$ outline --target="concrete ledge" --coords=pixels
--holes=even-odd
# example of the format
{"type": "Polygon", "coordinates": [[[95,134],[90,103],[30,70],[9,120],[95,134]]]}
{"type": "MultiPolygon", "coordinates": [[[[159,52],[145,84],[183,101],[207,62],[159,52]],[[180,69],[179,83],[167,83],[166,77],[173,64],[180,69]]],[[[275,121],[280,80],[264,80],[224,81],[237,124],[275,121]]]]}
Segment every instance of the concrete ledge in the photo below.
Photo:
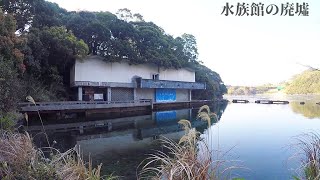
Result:
{"type": "Polygon", "coordinates": [[[73,87],[85,86],[98,87],[117,87],[132,88],[136,88],[137,86],[138,85],[134,82],[130,83],[126,83],[110,82],[101,82],[85,81],[75,81],[70,84],[72,88],[73,87]]]}
{"type": "Polygon", "coordinates": [[[87,101],[76,101],[54,102],[48,102],[36,103],[36,105],[35,105],[31,103],[20,103],[19,105],[21,110],[19,111],[23,112],[27,112],[46,111],[51,111],[72,110],[87,110],[98,109],[119,108],[131,107],[148,106],[152,106],[152,101],[150,100],[138,100],[136,101],[128,101],[124,102],[120,101],[97,101],[93,102],[87,101]]]}
{"type": "Polygon", "coordinates": [[[206,89],[206,84],[204,83],[192,82],[174,81],[157,80],[145,79],[138,79],[137,82],[139,88],[160,88],[179,89],[206,89]]]}

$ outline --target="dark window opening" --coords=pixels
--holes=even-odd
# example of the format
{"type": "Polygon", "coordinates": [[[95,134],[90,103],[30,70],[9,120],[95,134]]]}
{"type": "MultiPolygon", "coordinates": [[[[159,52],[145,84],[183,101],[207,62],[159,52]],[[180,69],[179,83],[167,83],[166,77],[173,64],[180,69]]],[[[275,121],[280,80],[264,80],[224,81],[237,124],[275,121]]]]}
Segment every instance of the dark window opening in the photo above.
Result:
{"type": "Polygon", "coordinates": [[[152,77],[153,80],[159,80],[159,74],[153,74],[152,77]]]}

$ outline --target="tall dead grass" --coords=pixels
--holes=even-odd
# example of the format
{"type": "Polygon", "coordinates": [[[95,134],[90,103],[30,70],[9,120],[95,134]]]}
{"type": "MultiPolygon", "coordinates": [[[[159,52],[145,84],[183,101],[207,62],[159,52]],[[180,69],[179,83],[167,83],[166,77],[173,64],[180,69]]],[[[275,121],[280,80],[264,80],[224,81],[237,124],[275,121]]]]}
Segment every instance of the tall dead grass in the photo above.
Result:
{"type": "Polygon", "coordinates": [[[29,134],[25,134],[15,133],[7,131],[2,131],[0,134],[0,179],[41,179],[41,177],[48,177],[48,179],[56,179],[55,173],[49,163],[45,162],[48,160],[43,156],[43,153],[36,149],[33,144],[29,134]]]}
{"type": "MultiPolygon", "coordinates": [[[[104,176],[100,175],[102,164],[99,165],[95,168],[93,168],[91,159],[89,157],[89,162],[85,162],[80,152],[80,147],[75,147],[63,153],[56,149],[50,146],[49,138],[46,133],[42,118],[41,117],[39,111],[37,111],[48,145],[48,147],[40,149],[34,145],[31,137],[27,132],[21,133],[10,131],[0,130],[0,179],[4,179],[8,180],[15,179],[36,179],[73,180],[97,180],[106,179],[110,180],[114,179],[118,179],[118,177],[112,176],[104,176]],[[46,151],[50,153],[49,157],[45,155],[46,151]]],[[[37,104],[32,97],[29,96],[25,99],[35,105],[37,104]]],[[[25,118],[28,122],[28,117],[26,114],[25,118]]]]}
{"type": "MultiPolygon", "coordinates": [[[[222,161],[212,159],[212,151],[208,148],[207,141],[205,141],[200,137],[200,133],[194,128],[191,127],[191,123],[187,120],[180,120],[178,123],[183,127],[185,134],[181,138],[179,142],[174,141],[164,137],[160,141],[165,151],[157,151],[153,154],[149,154],[149,157],[144,160],[141,164],[143,164],[142,169],[138,175],[139,179],[156,179],[179,180],[214,180],[219,179],[220,174],[218,174],[222,161]]],[[[202,106],[199,110],[198,115],[198,119],[203,120],[208,122],[208,126],[210,126],[212,117],[216,117],[215,114],[211,113],[209,106],[202,106]]]]}
{"type": "Polygon", "coordinates": [[[89,162],[85,162],[81,156],[80,149],[79,147],[71,149],[61,154],[57,149],[51,148],[50,152],[54,153],[47,157],[42,149],[37,149],[32,142],[32,139],[28,133],[23,134],[6,131],[2,131],[0,134],[0,179],[52,179],[75,180],[89,180],[112,179],[116,179],[117,177],[108,176],[103,176],[100,174],[102,163],[95,168],[93,168],[91,159],[89,162]]]}
{"type": "Polygon", "coordinates": [[[301,169],[303,173],[303,175],[298,175],[301,177],[296,177],[296,179],[300,179],[315,180],[320,180],[320,135],[316,133],[309,133],[298,136],[297,139],[296,137],[297,143],[293,145],[294,148],[298,148],[298,157],[302,157],[301,162],[301,169]]]}

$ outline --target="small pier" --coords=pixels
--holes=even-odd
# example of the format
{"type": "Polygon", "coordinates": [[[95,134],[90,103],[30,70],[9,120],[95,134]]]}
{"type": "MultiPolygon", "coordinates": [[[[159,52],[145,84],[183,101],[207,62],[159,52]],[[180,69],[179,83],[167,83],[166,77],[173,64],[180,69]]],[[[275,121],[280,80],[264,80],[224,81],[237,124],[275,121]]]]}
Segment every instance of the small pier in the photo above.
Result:
{"type": "Polygon", "coordinates": [[[249,103],[249,101],[247,100],[238,99],[234,99],[233,98],[232,103],[249,103]]]}
{"type": "Polygon", "coordinates": [[[285,101],[273,100],[256,100],[255,103],[260,104],[289,104],[289,101],[285,101]]]}
{"type": "MultiPolygon", "coordinates": [[[[272,100],[267,100],[264,99],[260,100],[255,100],[254,102],[258,104],[289,104],[289,101],[272,100]]],[[[234,99],[233,98],[232,103],[250,103],[249,100],[243,99],[234,99]]],[[[299,104],[303,104],[305,103],[301,103],[299,104]]]]}

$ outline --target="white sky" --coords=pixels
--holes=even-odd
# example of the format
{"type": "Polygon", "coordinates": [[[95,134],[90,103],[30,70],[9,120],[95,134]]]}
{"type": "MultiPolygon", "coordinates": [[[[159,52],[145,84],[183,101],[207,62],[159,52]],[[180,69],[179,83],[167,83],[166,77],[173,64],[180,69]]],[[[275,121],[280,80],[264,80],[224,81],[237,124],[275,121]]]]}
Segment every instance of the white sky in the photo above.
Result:
{"type": "Polygon", "coordinates": [[[320,67],[319,61],[320,53],[320,1],[316,0],[302,1],[304,0],[272,0],[258,0],[254,1],[250,0],[48,0],[57,3],[62,7],[69,10],[108,11],[115,13],[121,8],[128,8],[134,13],[141,13],[146,21],[152,21],[162,28],[168,33],[172,35],[177,36],[187,33],[193,34],[197,39],[199,55],[199,60],[202,60],[206,66],[219,73],[226,85],[258,85],[266,83],[274,83],[289,79],[293,75],[300,72],[306,68],[296,63],[311,65],[315,67],[320,67]],[[257,3],[262,2],[266,5],[273,4],[280,5],[287,2],[294,3],[298,2],[300,3],[305,2],[309,3],[309,16],[273,16],[267,15],[258,17],[244,16],[225,16],[220,14],[228,1],[230,5],[245,2],[250,4],[253,2],[257,3]]]}

